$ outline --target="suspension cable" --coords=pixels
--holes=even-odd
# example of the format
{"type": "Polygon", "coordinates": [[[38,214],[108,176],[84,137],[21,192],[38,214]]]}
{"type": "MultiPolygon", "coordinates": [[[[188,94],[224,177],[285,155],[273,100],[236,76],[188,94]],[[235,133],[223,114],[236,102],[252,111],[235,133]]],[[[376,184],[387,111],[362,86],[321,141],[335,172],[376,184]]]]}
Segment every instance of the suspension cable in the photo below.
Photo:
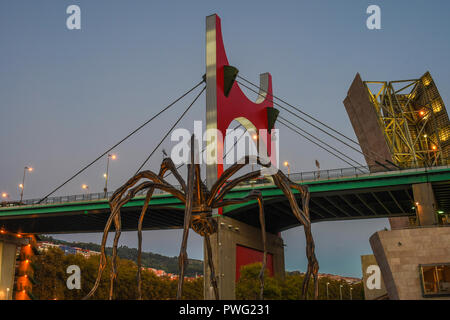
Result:
{"type": "Polygon", "coordinates": [[[194,99],[192,102],[181,115],[178,119],[167,132],[157,145],[152,151],[139,168],[136,172],[135,175],[140,171],[152,156],[167,137],[175,127],[181,120],[189,110],[195,103],[203,92],[205,91],[206,87],[206,85],[194,99]]]}
{"type": "MultiPolygon", "coordinates": [[[[276,105],[283,109],[292,114],[296,117],[307,123],[326,134],[342,143],[355,151],[364,155],[373,160],[377,160],[376,159],[357,149],[347,143],[341,139],[321,128],[281,105],[273,100],[276,99],[289,106],[298,112],[310,118],[329,129],[355,144],[359,146],[359,143],[327,125],[292,105],[281,99],[269,93],[250,81],[238,75],[239,78],[257,88],[261,91],[273,97],[272,102],[276,105]]],[[[237,80],[235,81],[240,84],[249,90],[265,98],[265,96],[237,80]]],[[[377,153],[371,150],[367,150],[372,154],[375,155],[382,160],[383,157],[377,153]]],[[[388,160],[384,159],[385,162],[389,162],[388,160]]]]}
{"type": "Polygon", "coordinates": [[[362,167],[365,166],[344,153],[325,142],[307,131],[301,128],[295,124],[284,118],[280,116],[278,117],[290,125],[294,127],[302,132],[307,135],[318,141],[329,148],[330,148],[341,155],[352,161],[358,165],[362,167]]]}
{"type": "Polygon", "coordinates": [[[38,201],[38,205],[39,204],[72,180],[103,157],[112,150],[121,144],[126,140],[132,136],[160,115],[166,111],[186,96],[202,84],[204,80],[200,81],[200,82],[176,99],[171,103],[160,111],[155,115],[141,125],[130,133],[124,138],[122,139],[100,155],[94,160],[85,166],[81,169],[60,185],[53,190],[48,194],[38,201]]]}
{"type": "Polygon", "coordinates": [[[279,121],[279,122],[294,132],[298,134],[312,143],[316,145],[334,156],[348,164],[352,167],[354,167],[354,165],[339,156],[321,145],[317,143],[301,133],[294,129],[283,121],[279,121]]]}
{"type": "MultiPolygon", "coordinates": [[[[261,89],[263,92],[271,96],[275,99],[289,106],[294,109],[298,112],[317,122],[318,123],[331,130],[342,137],[350,141],[359,146],[359,143],[356,141],[336,130],[312,116],[303,111],[302,111],[296,107],[282,99],[261,89]]],[[[257,85],[239,75],[237,75],[237,77],[257,88],[259,89],[261,88],[257,85]]]]}

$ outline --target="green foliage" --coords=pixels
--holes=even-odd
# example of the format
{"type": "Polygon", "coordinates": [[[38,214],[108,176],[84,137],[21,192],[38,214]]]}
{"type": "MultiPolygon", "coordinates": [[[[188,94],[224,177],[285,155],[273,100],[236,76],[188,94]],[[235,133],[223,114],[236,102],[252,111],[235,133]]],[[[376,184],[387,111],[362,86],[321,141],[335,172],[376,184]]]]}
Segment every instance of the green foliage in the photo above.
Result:
{"type": "MultiPolygon", "coordinates": [[[[33,295],[38,299],[45,300],[54,299],[63,300],[82,299],[92,288],[96,280],[100,256],[93,256],[86,258],[81,255],[76,255],[70,254],[66,256],[60,248],[51,248],[33,259],[34,263],[39,266],[35,272],[34,277],[37,281],[37,285],[33,286],[33,295]],[[66,272],[67,267],[71,265],[79,265],[81,272],[81,290],[75,289],[69,290],[66,285],[66,281],[69,276],[66,272]]],[[[137,267],[133,261],[118,258],[118,276],[114,285],[114,298],[120,300],[133,299],[137,299],[137,279],[136,281],[137,267]]],[[[178,281],[169,279],[168,277],[158,277],[150,271],[142,270],[142,285],[143,299],[175,299],[178,281]]],[[[203,278],[201,277],[191,281],[185,281],[183,299],[203,299],[203,278]]],[[[108,299],[109,295],[110,277],[110,259],[108,259],[108,263],[103,273],[100,284],[92,299],[108,299]]]]}
{"type": "MultiPolygon", "coordinates": [[[[298,300],[301,299],[301,293],[304,275],[298,272],[291,273],[287,273],[284,279],[269,277],[266,269],[264,279],[265,283],[264,288],[264,299],[298,300]]],[[[328,288],[328,299],[332,300],[336,300],[340,299],[340,285],[342,285],[342,300],[350,300],[350,287],[352,287],[352,300],[360,300],[364,299],[363,286],[361,282],[351,285],[344,281],[339,281],[326,277],[319,278],[319,293],[318,300],[327,300],[327,283],[329,283],[328,288]]],[[[240,279],[236,285],[236,298],[241,300],[254,299],[258,299],[260,290],[259,271],[260,273],[261,263],[256,263],[241,267],[240,279]]],[[[314,290],[312,278],[308,287],[308,299],[312,299],[314,290]]]]}
{"type": "MultiPolygon", "coordinates": [[[[260,284],[259,276],[261,268],[261,263],[253,263],[255,264],[250,264],[241,268],[241,275],[239,280],[236,286],[236,299],[243,300],[254,300],[259,299],[260,289],[261,285],[260,284]]],[[[271,299],[269,300],[281,299],[281,289],[278,284],[278,280],[268,275],[268,271],[266,268],[264,276],[264,299],[271,299]]]]}
{"type": "MultiPolygon", "coordinates": [[[[179,273],[178,262],[178,257],[169,257],[158,254],[147,252],[142,252],[142,266],[163,270],[168,273],[179,273]]],[[[77,242],[73,243],[60,240],[47,236],[40,236],[41,241],[47,241],[59,244],[100,252],[101,248],[100,244],[90,243],[85,243],[77,242]]],[[[189,259],[186,271],[186,276],[194,276],[203,274],[203,262],[199,260],[189,259]]],[[[136,262],[137,263],[138,250],[135,248],[130,248],[126,246],[120,246],[118,249],[118,257],[136,262]]],[[[112,248],[108,247],[106,250],[107,255],[112,255],[112,248]]]]}

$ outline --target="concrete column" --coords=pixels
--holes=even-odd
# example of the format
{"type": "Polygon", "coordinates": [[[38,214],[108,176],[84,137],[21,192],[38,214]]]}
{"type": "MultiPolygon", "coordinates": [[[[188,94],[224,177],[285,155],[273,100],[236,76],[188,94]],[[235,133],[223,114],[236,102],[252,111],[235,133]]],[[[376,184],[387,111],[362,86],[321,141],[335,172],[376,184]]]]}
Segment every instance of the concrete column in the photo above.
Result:
{"type": "Polygon", "coordinates": [[[389,219],[388,218],[391,229],[391,230],[402,229],[410,227],[409,217],[394,217],[389,219]]]}
{"type": "Polygon", "coordinates": [[[14,284],[15,268],[17,247],[22,244],[23,240],[15,239],[14,237],[6,235],[0,235],[0,300],[10,300],[12,299],[14,284]]]}
{"type": "Polygon", "coordinates": [[[421,183],[412,185],[414,200],[416,204],[416,212],[420,227],[421,226],[428,226],[437,225],[437,217],[436,212],[437,210],[436,203],[431,183],[421,183]]]}
{"type": "MultiPolygon", "coordinates": [[[[231,218],[221,216],[217,218],[218,226],[218,232],[211,236],[211,244],[215,269],[218,282],[219,292],[220,299],[235,300],[236,263],[236,246],[240,245],[257,250],[263,251],[263,244],[260,229],[246,224],[231,218]]],[[[273,270],[275,276],[284,277],[285,268],[284,267],[284,251],[283,240],[278,236],[267,232],[267,245],[268,253],[273,254],[273,270]]],[[[210,283],[210,276],[206,251],[206,246],[204,246],[204,295],[205,299],[214,299],[214,293],[210,283]]]]}

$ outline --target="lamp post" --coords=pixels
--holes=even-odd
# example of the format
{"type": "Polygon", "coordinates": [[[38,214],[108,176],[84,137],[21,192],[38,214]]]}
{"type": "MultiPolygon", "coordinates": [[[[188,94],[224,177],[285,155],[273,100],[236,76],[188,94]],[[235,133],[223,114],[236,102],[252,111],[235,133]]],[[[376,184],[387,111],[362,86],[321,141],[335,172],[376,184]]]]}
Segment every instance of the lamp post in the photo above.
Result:
{"type": "Polygon", "coordinates": [[[288,161],[285,161],[284,164],[284,166],[286,166],[288,170],[288,179],[290,175],[290,165],[288,161]]]}
{"type": "Polygon", "coordinates": [[[82,189],[86,191],[86,200],[88,197],[87,198],[89,191],[89,186],[85,184],[82,184],[82,189]]]}
{"type": "Polygon", "coordinates": [[[350,300],[352,300],[352,292],[353,288],[351,286],[350,288],[350,300]]]}
{"type": "Polygon", "coordinates": [[[25,179],[26,173],[27,171],[32,172],[34,168],[26,166],[25,165],[24,170],[22,182],[19,186],[19,187],[21,190],[20,199],[20,203],[22,202],[23,198],[24,189],[25,183],[25,179]]]}
{"type": "Polygon", "coordinates": [[[329,300],[329,288],[328,288],[330,283],[328,282],[327,281],[326,286],[327,300],[329,300]]]}
{"type": "Polygon", "coordinates": [[[342,300],[342,290],[343,286],[341,283],[340,288],[340,300],[342,300]]]}
{"type": "Polygon", "coordinates": [[[5,192],[2,192],[1,197],[7,202],[9,198],[9,194],[5,192]]]}
{"type": "MultiPolygon", "coordinates": [[[[255,142],[256,146],[257,144],[258,136],[257,134],[253,134],[252,137],[252,138],[255,142]]],[[[251,167],[253,173],[254,170],[254,164],[252,160],[251,167]]],[[[257,145],[257,149],[258,151],[258,147],[257,145]]]]}
{"type": "Polygon", "coordinates": [[[114,154],[108,154],[107,158],[107,162],[106,173],[104,174],[105,182],[104,193],[104,197],[107,198],[107,186],[109,175],[109,161],[110,159],[114,160],[116,159],[116,155],[114,154]]]}

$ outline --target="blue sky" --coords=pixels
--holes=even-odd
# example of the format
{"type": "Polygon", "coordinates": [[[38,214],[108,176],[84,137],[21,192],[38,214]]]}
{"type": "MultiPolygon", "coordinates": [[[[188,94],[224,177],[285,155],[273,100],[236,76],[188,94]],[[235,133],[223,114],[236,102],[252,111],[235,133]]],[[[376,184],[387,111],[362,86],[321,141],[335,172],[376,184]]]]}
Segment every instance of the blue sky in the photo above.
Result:
{"type": "MultiPolygon", "coordinates": [[[[25,198],[39,198],[110,146],[199,80],[205,71],[204,60],[205,16],[216,13],[222,18],[223,35],[230,63],[238,67],[241,75],[257,83],[259,73],[270,72],[273,77],[274,93],[350,136],[355,137],[342,102],[355,73],[360,72],[364,80],[390,80],[416,78],[429,69],[446,103],[450,95],[450,44],[448,40],[450,3],[443,1],[238,1],[73,1],[64,0],[32,1],[15,0],[0,2],[0,190],[9,192],[14,199],[18,197],[18,186],[24,165],[32,165],[36,170],[27,177],[25,198]],[[75,3],[81,7],[81,31],[66,29],[66,7],[75,3]],[[366,25],[366,9],[371,3],[381,6],[381,30],[367,30],[366,25]]],[[[359,255],[371,252],[367,237],[388,225],[383,219],[346,222],[320,223],[313,226],[321,271],[356,276],[361,275],[359,255]]],[[[164,130],[177,118],[185,105],[180,106],[164,116],[116,150],[119,159],[111,164],[110,189],[117,188],[132,174],[159,140],[164,130]]],[[[280,157],[291,162],[291,172],[314,170],[314,159],[319,160],[323,169],[349,166],[281,127],[280,157]]],[[[286,267],[291,270],[305,268],[303,231],[296,228],[283,233],[286,244],[286,267]]],[[[179,231],[145,232],[145,249],[169,255],[177,255],[180,238],[179,231]]],[[[102,191],[106,161],[100,161],[56,194],[81,193],[80,184],[87,183],[92,191],[102,191]]],[[[181,123],[179,127],[192,128],[193,120],[203,120],[205,107],[203,99],[181,123]]],[[[200,237],[192,236],[190,255],[195,258],[202,258],[200,237]]],[[[97,241],[100,235],[65,235],[66,239],[97,241]]],[[[159,166],[163,154],[157,152],[147,168],[154,169],[159,166]]],[[[122,244],[136,245],[136,235],[125,233],[122,244]]],[[[350,150],[344,151],[361,162],[363,157],[350,150]]],[[[171,143],[167,142],[162,146],[170,150],[171,143]]]]}

